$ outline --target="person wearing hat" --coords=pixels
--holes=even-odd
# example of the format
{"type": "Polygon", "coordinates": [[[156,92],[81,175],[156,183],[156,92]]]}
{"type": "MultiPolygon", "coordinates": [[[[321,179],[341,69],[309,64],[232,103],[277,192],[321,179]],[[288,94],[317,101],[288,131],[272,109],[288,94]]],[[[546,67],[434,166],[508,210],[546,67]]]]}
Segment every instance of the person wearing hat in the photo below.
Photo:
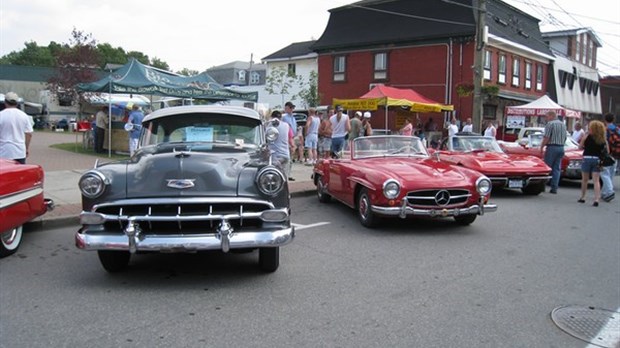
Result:
{"type": "Polygon", "coordinates": [[[141,130],[141,126],[144,115],[137,104],[132,105],[132,111],[129,115],[127,123],[129,131],[129,148],[130,156],[132,156],[137,148],[140,134],[141,130]]]}
{"type": "Polygon", "coordinates": [[[363,136],[371,136],[373,131],[372,132],[372,127],[370,123],[371,113],[367,111],[363,114],[362,128],[362,132],[363,136]]]}
{"type": "MultiPolygon", "coordinates": [[[[280,121],[276,127],[279,133],[277,138],[274,142],[269,144],[269,148],[272,155],[272,161],[281,168],[284,172],[285,177],[292,181],[290,175],[290,171],[291,167],[289,166],[291,157],[290,154],[294,151],[293,146],[293,135],[288,123],[280,121]]],[[[271,114],[271,119],[282,120],[282,115],[280,111],[274,110],[271,114]]]]}
{"type": "Polygon", "coordinates": [[[6,108],[0,112],[0,158],[10,159],[25,164],[28,153],[33,131],[33,128],[28,115],[18,108],[19,97],[15,92],[10,92],[5,95],[4,103],[6,108]]]}
{"type": "Polygon", "coordinates": [[[351,127],[350,120],[347,114],[343,114],[343,107],[337,104],[336,109],[336,115],[331,116],[330,120],[332,127],[332,133],[331,148],[332,156],[336,156],[343,150],[345,143],[345,137],[350,130],[351,127]]]}

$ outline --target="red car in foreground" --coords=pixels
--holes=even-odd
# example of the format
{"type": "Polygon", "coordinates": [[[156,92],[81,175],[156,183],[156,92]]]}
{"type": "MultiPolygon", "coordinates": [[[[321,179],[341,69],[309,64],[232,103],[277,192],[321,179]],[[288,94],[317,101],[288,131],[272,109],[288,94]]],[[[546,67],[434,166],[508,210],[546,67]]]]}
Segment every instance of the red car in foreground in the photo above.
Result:
{"type": "Polygon", "coordinates": [[[40,166],[27,164],[23,165],[11,160],[0,159],[0,257],[5,257],[16,252],[21,243],[23,231],[23,224],[43,214],[49,209],[53,209],[53,201],[44,199],[43,192],[44,174],[43,170],[40,166]]]}
{"type": "Polygon", "coordinates": [[[542,159],[527,155],[507,154],[503,152],[495,138],[482,136],[471,133],[458,133],[453,137],[444,139],[440,146],[439,155],[441,160],[456,165],[475,170],[489,177],[494,186],[509,188],[521,189],[524,194],[537,195],[544,191],[546,182],[550,179],[551,168],[546,165],[542,159]]]}
{"type": "Polygon", "coordinates": [[[350,150],[337,159],[325,159],[318,161],[314,168],[313,176],[320,202],[328,202],[333,198],[356,210],[361,224],[367,227],[376,226],[381,217],[452,217],[459,223],[465,225],[471,224],[479,214],[497,211],[497,205],[489,203],[491,188],[491,182],[485,175],[432,158],[418,137],[388,135],[363,137],[354,140],[350,150]]]}
{"type": "MultiPolygon", "coordinates": [[[[564,148],[565,153],[561,163],[561,178],[575,180],[581,179],[581,165],[583,161],[583,150],[569,137],[567,137],[564,148]]],[[[543,137],[543,133],[534,133],[514,142],[498,142],[505,153],[512,154],[530,155],[542,158],[540,147],[543,137]]]]}

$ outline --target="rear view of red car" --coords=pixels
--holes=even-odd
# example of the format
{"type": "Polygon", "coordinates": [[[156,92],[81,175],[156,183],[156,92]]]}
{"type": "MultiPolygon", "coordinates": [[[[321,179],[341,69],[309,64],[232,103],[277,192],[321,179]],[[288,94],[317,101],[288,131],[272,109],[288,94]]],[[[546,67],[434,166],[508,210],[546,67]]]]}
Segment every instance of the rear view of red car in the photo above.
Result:
{"type": "Polygon", "coordinates": [[[21,243],[23,232],[23,224],[43,214],[48,210],[53,209],[53,202],[44,198],[43,188],[44,180],[44,173],[42,168],[37,165],[23,165],[11,160],[0,159],[0,257],[5,257],[15,253],[19,247],[21,243]]]}

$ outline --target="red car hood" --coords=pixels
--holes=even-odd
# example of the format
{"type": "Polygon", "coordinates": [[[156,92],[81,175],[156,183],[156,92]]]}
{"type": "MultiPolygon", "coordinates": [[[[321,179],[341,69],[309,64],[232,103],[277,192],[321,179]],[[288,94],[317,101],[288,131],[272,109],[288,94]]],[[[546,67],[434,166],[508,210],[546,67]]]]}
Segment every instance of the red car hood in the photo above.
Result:
{"type": "Polygon", "coordinates": [[[400,158],[396,157],[388,160],[380,158],[374,159],[368,159],[364,161],[364,165],[368,166],[371,172],[380,173],[388,177],[398,179],[401,183],[407,187],[410,185],[418,188],[429,187],[437,187],[438,183],[443,187],[462,187],[482,176],[480,174],[471,170],[450,165],[449,163],[432,159],[406,158],[400,158]]]}
{"type": "Polygon", "coordinates": [[[552,170],[546,165],[542,159],[535,157],[526,155],[508,154],[493,152],[472,152],[470,153],[453,153],[449,155],[449,161],[456,164],[460,164],[468,168],[476,170],[485,173],[548,173],[552,170]]]}

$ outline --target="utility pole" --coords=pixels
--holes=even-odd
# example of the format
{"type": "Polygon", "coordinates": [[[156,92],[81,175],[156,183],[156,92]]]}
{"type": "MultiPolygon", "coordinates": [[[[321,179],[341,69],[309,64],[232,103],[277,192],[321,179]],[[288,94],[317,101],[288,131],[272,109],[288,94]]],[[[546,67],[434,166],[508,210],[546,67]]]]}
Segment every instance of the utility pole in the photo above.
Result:
{"type": "Polygon", "coordinates": [[[481,132],[482,125],[481,123],[483,118],[482,115],[483,108],[482,103],[482,98],[483,66],[486,38],[486,0],[473,0],[474,8],[474,13],[476,21],[476,29],[475,42],[473,76],[474,92],[473,102],[472,121],[474,132],[481,132]]]}

